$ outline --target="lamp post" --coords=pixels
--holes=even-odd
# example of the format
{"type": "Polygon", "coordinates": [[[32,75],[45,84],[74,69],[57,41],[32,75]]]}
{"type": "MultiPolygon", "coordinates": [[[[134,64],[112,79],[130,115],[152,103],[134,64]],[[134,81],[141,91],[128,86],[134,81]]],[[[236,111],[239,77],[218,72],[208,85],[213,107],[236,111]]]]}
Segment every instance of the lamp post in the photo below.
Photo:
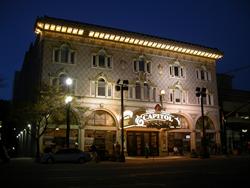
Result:
{"type": "Polygon", "coordinates": [[[165,94],[165,90],[161,90],[160,93],[160,99],[161,107],[163,110],[163,101],[165,94]]]}
{"type": "Polygon", "coordinates": [[[209,156],[208,149],[207,151],[206,135],[205,123],[204,114],[203,101],[203,97],[206,97],[206,88],[204,88],[196,87],[196,96],[199,97],[200,97],[201,108],[202,122],[202,140],[201,138],[202,150],[201,157],[204,158],[208,158],[209,156]]]}
{"type": "MultiPolygon", "coordinates": [[[[72,96],[68,95],[67,95],[65,99],[66,107],[66,127],[67,125],[66,130],[66,147],[69,148],[69,144],[70,130],[70,104],[73,98],[72,96]]],[[[72,84],[73,82],[71,78],[68,78],[66,79],[67,91],[69,95],[69,88],[72,84]]]]}
{"type": "Polygon", "coordinates": [[[115,89],[116,87],[116,91],[121,91],[121,157],[120,161],[123,162],[125,162],[124,147],[124,114],[123,116],[124,112],[124,95],[123,91],[128,90],[128,84],[129,84],[128,80],[119,81],[121,80],[119,79],[116,84],[115,89]]]}

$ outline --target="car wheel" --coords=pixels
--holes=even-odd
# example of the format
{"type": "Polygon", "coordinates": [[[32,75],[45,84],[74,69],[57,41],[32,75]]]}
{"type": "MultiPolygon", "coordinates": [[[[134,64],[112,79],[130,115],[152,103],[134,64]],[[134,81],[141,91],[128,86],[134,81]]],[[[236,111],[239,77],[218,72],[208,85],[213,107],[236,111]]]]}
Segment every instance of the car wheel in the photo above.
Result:
{"type": "Polygon", "coordinates": [[[85,163],[85,159],[83,158],[81,158],[77,161],[82,164],[83,163],[85,163]]]}

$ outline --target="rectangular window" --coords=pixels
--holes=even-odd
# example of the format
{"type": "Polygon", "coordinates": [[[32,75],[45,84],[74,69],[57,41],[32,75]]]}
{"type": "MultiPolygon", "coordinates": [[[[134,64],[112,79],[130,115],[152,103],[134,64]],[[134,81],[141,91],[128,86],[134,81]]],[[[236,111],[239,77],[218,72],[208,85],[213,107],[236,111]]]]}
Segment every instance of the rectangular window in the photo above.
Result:
{"type": "Polygon", "coordinates": [[[74,64],[75,60],[75,52],[71,52],[70,57],[71,55],[70,60],[71,64],[74,64]]]}
{"type": "Polygon", "coordinates": [[[149,86],[146,84],[144,84],[144,98],[145,100],[149,100],[149,86]]]}
{"type": "Polygon", "coordinates": [[[196,78],[199,79],[199,72],[200,71],[196,70],[196,78]]]}
{"type": "Polygon", "coordinates": [[[181,77],[184,77],[183,70],[183,68],[180,69],[181,73],[181,77]]]}
{"type": "Polygon", "coordinates": [[[145,66],[144,61],[140,60],[139,63],[139,71],[143,71],[144,73],[145,69],[145,66]]]}
{"type": "Polygon", "coordinates": [[[180,90],[176,89],[174,92],[175,101],[176,103],[180,103],[181,101],[181,94],[180,90]]]}
{"type": "Polygon", "coordinates": [[[55,49],[54,52],[54,60],[55,62],[59,62],[59,54],[60,50],[59,49],[55,49]]]}
{"type": "Polygon", "coordinates": [[[61,48],[61,62],[64,63],[68,63],[68,59],[69,57],[68,58],[69,54],[69,50],[67,48],[63,48],[62,50],[61,48]]]}
{"type": "Polygon", "coordinates": [[[134,61],[134,71],[137,72],[138,72],[137,65],[137,61],[134,61]]]}
{"type": "Polygon", "coordinates": [[[96,55],[93,55],[92,58],[92,63],[93,67],[97,67],[96,59],[96,55]]]}
{"type": "Polygon", "coordinates": [[[99,67],[105,68],[105,56],[101,55],[99,55],[99,67]]]}
{"type": "Polygon", "coordinates": [[[201,80],[205,80],[205,72],[202,70],[200,71],[201,75],[201,80]]]}
{"type": "Polygon", "coordinates": [[[136,96],[135,95],[136,99],[141,99],[141,88],[139,83],[137,83],[135,89],[136,94],[135,92],[136,96]]]}
{"type": "Polygon", "coordinates": [[[147,64],[147,72],[150,73],[151,71],[151,63],[149,61],[147,64]]]}
{"type": "Polygon", "coordinates": [[[174,76],[178,77],[179,75],[179,68],[175,66],[174,69],[174,76]]]}
{"type": "Polygon", "coordinates": [[[170,102],[173,102],[173,93],[171,91],[170,96],[170,102]]]}
{"type": "Polygon", "coordinates": [[[105,96],[105,82],[103,81],[98,81],[98,96],[105,96]]]}
{"type": "Polygon", "coordinates": [[[111,57],[107,57],[107,66],[108,68],[112,68],[111,59],[111,57]]]}

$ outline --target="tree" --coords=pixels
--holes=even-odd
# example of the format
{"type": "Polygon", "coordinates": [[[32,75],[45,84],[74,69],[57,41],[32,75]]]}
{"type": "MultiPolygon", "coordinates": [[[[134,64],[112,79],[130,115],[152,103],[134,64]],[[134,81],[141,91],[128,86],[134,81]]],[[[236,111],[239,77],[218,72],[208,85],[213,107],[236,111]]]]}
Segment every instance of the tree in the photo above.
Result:
{"type": "Polygon", "coordinates": [[[18,120],[19,128],[23,128],[27,126],[27,124],[31,124],[31,129],[26,129],[28,133],[29,134],[35,139],[36,143],[36,159],[40,160],[40,139],[48,127],[50,118],[54,111],[55,111],[59,108],[61,108],[64,104],[64,95],[61,91],[54,87],[43,84],[41,88],[36,101],[34,102],[21,102],[15,104],[15,111],[13,114],[14,118],[17,122],[18,120]]]}

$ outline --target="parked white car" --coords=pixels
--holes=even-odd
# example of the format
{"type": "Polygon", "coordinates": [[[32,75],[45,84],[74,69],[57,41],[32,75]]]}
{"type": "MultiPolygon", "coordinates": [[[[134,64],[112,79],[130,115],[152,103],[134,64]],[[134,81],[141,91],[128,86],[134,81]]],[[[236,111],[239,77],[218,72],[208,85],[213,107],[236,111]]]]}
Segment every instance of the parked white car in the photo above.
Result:
{"type": "Polygon", "coordinates": [[[41,159],[41,162],[44,163],[54,163],[65,162],[69,162],[84,163],[90,161],[92,158],[90,153],[89,152],[85,152],[79,149],[73,148],[69,148],[65,149],[61,149],[54,153],[50,152],[48,153],[44,153],[41,159]]]}

